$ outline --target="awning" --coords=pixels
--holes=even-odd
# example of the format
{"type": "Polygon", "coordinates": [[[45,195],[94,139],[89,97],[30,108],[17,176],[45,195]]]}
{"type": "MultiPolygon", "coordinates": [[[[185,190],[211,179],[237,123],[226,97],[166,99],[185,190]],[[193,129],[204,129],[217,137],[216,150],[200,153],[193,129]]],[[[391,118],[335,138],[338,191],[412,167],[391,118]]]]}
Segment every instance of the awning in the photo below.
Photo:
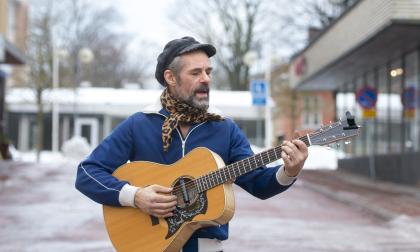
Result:
{"type": "Polygon", "coordinates": [[[24,54],[12,44],[5,39],[1,34],[0,36],[0,64],[16,64],[18,65],[25,64],[27,60],[24,54]]]}
{"type": "Polygon", "coordinates": [[[360,45],[334,61],[307,79],[300,83],[297,87],[298,90],[336,90],[339,85],[352,80],[355,76],[359,76],[369,70],[371,70],[375,67],[382,66],[389,62],[400,58],[404,53],[408,53],[420,47],[420,23],[416,22],[399,21],[394,21],[384,28],[366,40],[360,45]]]}

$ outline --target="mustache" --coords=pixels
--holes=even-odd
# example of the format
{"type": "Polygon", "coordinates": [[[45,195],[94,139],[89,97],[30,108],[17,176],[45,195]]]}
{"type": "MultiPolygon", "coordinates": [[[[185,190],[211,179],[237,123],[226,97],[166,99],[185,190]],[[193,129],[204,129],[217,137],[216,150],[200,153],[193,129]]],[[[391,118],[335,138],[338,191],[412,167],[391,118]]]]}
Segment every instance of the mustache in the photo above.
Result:
{"type": "Polygon", "coordinates": [[[194,91],[194,93],[203,92],[209,93],[209,87],[204,85],[199,87],[194,91]]]}

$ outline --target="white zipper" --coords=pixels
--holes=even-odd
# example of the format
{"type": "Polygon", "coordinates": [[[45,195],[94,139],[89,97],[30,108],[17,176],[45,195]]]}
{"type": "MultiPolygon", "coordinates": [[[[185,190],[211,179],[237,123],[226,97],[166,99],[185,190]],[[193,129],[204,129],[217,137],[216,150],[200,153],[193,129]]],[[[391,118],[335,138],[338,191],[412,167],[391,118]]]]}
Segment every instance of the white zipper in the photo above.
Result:
{"type": "Polygon", "coordinates": [[[185,155],[185,145],[188,138],[192,131],[196,129],[198,127],[205,123],[206,122],[203,122],[195,126],[190,130],[184,140],[181,134],[178,129],[178,128],[176,129],[180,137],[182,144],[182,157],[186,156],[185,155]]]}
{"type": "MultiPolygon", "coordinates": [[[[197,128],[199,126],[200,126],[206,122],[203,122],[199,124],[194,127],[190,130],[184,140],[182,136],[182,135],[178,129],[177,127],[176,130],[178,133],[179,134],[182,145],[182,157],[186,156],[185,155],[185,147],[186,141],[191,132],[197,128]]],[[[166,118],[168,117],[160,113],[156,112],[149,112],[146,114],[157,114],[162,116],[166,118]]]]}

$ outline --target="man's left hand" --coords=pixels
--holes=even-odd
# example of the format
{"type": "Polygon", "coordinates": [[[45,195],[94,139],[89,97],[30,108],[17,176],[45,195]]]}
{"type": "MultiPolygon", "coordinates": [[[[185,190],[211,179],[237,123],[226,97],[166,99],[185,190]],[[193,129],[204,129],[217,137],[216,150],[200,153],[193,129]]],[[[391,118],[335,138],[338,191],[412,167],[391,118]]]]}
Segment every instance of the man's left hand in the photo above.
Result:
{"type": "Polygon", "coordinates": [[[304,163],[308,156],[308,149],[306,145],[303,141],[295,139],[291,141],[286,141],[281,145],[282,151],[281,156],[284,162],[284,170],[286,174],[290,177],[297,176],[303,167],[304,163]]]}

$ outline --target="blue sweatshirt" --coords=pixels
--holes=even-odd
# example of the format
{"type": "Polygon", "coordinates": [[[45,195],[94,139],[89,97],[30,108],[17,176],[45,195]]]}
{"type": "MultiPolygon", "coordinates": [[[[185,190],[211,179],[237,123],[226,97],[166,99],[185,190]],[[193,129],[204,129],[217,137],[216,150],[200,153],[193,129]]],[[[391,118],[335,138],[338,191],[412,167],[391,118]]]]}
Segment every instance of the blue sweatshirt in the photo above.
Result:
{"type": "MultiPolygon", "coordinates": [[[[184,139],[178,130],[172,131],[172,141],[167,152],[163,152],[162,135],[161,131],[163,122],[168,115],[167,111],[161,108],[155,112],[139,112],[129,117],[114,129],[93,151],[88,157],[79,164],[77,173],[76,188],[88,197],[101,204],[116,206],[128,205],[122,203],[127,196],[127,191],[122,188],[128,183],[111,176],[115,169],[129,161],[149,161],[164,164],[170,164],[174,163],[196,147],[205,147],[218,154],[227,165],[254,155],[247,140],[242,132],[230,118],[222,121],[211,121],[193,125],[184,139]]],[[[280,184],[279,175],[279,167],[268,168],[261,167],[236,178],[235,183],[251,194],[261,199],[267,199],[285,190],[294,182],[295,178],[280,184]]],[[[228,239],[228,224],[219,226],[202,228],[196,231],[184,247],[183,251],[196,251],[197,238],[206,238],[224,240],[228,239]]]]}

